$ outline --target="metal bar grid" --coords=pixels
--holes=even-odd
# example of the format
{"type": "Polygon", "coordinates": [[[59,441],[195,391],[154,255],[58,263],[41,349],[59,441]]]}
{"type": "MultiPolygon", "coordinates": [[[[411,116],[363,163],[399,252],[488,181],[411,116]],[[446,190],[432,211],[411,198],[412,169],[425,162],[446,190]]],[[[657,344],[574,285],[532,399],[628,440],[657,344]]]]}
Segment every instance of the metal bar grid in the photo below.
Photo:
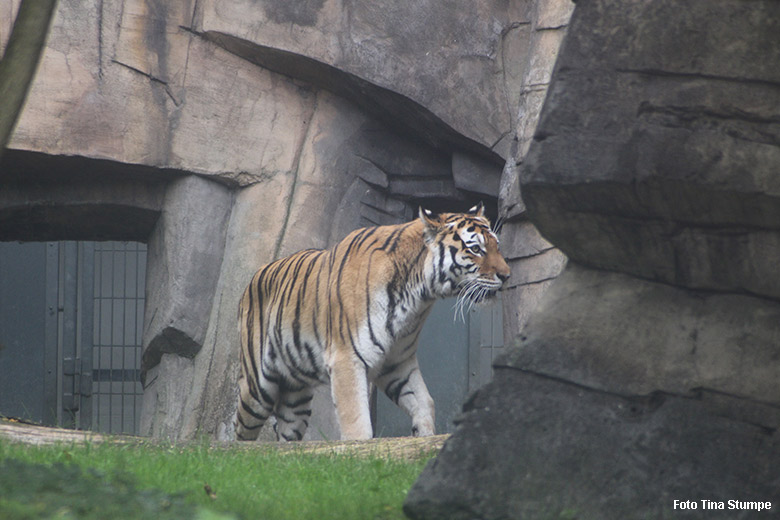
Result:
{"type": "Polygon", "coordinates": [[[140,381],[140,367],[143,324],[146,262],[146,244],[131,242],[96,242],[94,249],[93,368],[92,429],[100,432],[134,434],[138,433],[143,390],[140,381]]]}

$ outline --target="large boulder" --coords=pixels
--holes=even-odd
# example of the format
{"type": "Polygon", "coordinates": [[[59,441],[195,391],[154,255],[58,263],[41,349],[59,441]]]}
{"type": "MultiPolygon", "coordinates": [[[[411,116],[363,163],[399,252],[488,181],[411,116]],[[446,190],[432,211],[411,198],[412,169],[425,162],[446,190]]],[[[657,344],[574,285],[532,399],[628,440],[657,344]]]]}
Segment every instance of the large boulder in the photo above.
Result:
{"type": "Polygon", "coordinates": [[[638,397],[599,392],[567,382],[507,367],[496,369],[495,379],[465,404],[458,430],[445,444],[438,457],[427,466],[407,497],[404,510],[413,520],[530,519],[553,518],[615,520],[657,518],[711,518],[749,519],[775,516],[780,497],[776,483],[780,461],[780,444],[772,431],[746,421],[722,416],[715,402],[661,393],[638,397]],[[692,501],[696,509],[685,508],[692,501]]]}
{"type": "Polygon", "coordinates": [[[570,258],[563,275],[554,281],[516,338],[516,346],[496,361],[496,378],[467,403],[460,425],[440,456],[426,468],[407,498],[406,511],[412,518],[623,518],[708,517],[721,507],[729,518],[756,518],[758,504],[779,508],[777,431],[780,426],[780,287],[776,277],[780,237],[780,145],[777,108],[780,104],[780,4],[773,1],[696,0],[682,10],[671,0],[651,2],[584,0],[577,3],[532,143],[521,167],[522,199],[504,182],[506,208],[523,207],[543,236],[570,258]]]}

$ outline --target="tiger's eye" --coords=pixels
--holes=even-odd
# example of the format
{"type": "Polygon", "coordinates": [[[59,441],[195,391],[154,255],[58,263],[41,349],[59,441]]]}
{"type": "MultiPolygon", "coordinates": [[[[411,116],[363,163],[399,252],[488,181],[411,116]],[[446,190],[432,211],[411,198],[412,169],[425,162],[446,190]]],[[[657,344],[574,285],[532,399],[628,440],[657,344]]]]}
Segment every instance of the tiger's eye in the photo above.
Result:
{"type": "Polygon", "coordinates": [[[482,252],[481,247],[477,245],[473,245],[468,249],[474,254],[480,255],[482,252]]]}

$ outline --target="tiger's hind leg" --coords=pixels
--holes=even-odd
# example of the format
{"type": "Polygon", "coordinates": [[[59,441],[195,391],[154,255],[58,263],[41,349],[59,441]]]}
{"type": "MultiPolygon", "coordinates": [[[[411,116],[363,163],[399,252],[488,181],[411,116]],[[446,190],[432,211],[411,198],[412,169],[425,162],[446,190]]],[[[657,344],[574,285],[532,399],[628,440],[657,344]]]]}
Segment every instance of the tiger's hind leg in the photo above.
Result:
{"type": "Polygon", "coordinates": [[[277,383],[269,380],[261,374],[260,381],[256,383],[253,379],[247,378],[243,368],[239,383],[239,400],[236,413],[235,424],[236,436],[238,440],[248,441],[256,440],[262,427],[273,412],[279,395],[279,388],[277,383]]]}
{"type": "Polygon", "coordinates": [[[301,441],[308,427],[312,411],[313,388],[309,387],[305,387],[295,391],[283,391],[279,399],[275,415],[276,417],[276,423],[274,429],[277,435],[277,439],[283,441],[301,441]]]}
{"type": "Polygon", "coordinates": [[[417,436],[427,436],[435,434],[435,413],[434,402],[430,395],[419,368],[417,358],[415,354],[408,359],[396,365],[391,365],[381,372],[375,381],[376,385],[397,405],[412,418],[412,435],[417,436]]]}

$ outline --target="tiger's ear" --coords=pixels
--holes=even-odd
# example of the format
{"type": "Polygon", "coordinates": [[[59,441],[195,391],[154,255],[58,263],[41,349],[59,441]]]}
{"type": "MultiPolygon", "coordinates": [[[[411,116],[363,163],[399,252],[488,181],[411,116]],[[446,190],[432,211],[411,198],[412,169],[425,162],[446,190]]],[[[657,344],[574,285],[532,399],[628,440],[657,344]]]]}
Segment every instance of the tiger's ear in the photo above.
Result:
{"type": "Polygon", "coordinates": [[[482,202],[480,201],[479,203],[468,210],[467,213],[478,217],[484,217],[485,213],[484,212],[484,206],[482,202]]]}
{"type": "Polygon", "coordinates": [[[420,207],[419,210],[419,217],[423,224],[423,234],[426,245],[427,244],[431,243],[434,239],[439,230],[440,226],[438,215],[427,209],[420,207]]]}

